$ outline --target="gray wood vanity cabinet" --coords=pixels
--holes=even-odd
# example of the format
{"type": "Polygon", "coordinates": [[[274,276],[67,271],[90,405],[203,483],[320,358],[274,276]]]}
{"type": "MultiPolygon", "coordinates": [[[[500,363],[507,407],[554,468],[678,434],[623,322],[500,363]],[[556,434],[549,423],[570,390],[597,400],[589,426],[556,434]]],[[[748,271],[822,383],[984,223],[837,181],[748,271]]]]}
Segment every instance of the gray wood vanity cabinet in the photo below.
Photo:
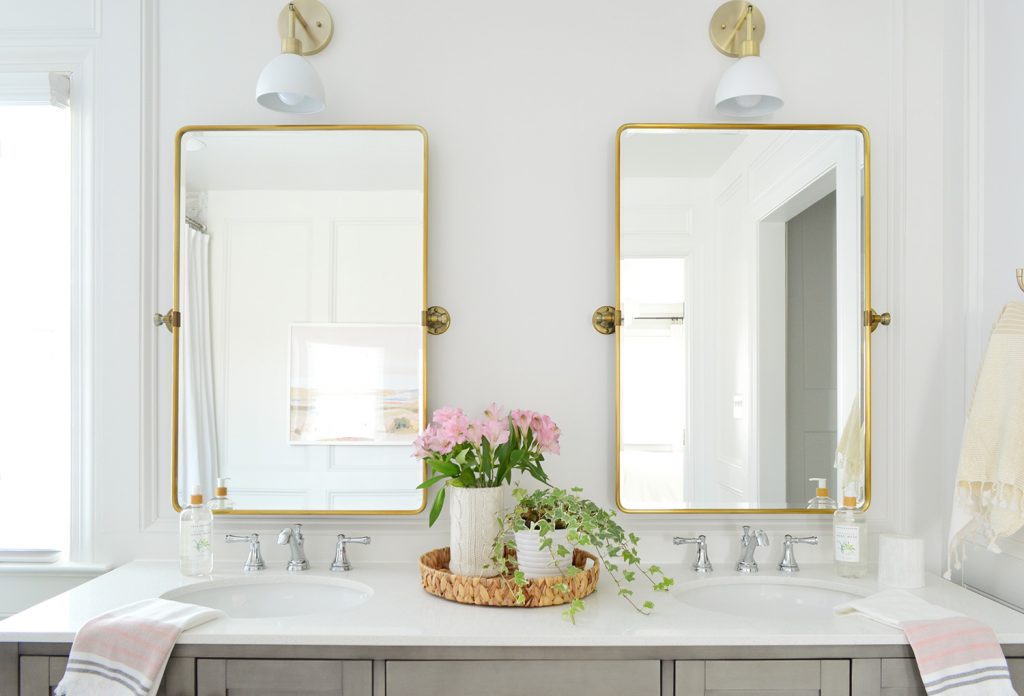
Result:
{"type": "MultiPolygon", "coordinates": [[[[213,645],[180,645],[175,648],[159,696],[506,696],[555,696],[569,689],[594,696],[923,696],[925,692],[908,646],[856,646],[604,647],[464,647],[213,645]]],[[[48,696],[64,674],[69,644],[0,643],[0,696],[48,696]]],[[[1015,687],[1024,694],[1024,645],[1004,646],[1015,687]]]]}

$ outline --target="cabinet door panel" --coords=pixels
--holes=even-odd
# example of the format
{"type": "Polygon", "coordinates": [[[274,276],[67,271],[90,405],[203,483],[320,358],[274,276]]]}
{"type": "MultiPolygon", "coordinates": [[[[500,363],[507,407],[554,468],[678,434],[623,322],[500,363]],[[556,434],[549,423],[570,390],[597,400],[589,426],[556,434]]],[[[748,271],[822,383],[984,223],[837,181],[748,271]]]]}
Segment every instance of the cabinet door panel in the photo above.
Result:
{"type": "Polygon", "coordinates": [[[311,660],[267,660],[245,659],[211,660],[199,659],[196,670],[199,696],[372,696],[372,663],[368,661],[311,660]]]}
{"type": "Polygon", "coordinates": [[[524,660],[520,661],[389,661],[386,666],[386,696],[510,696],[560,696],[568,692],[599,696],[661,696],[661,668],[658,660],[598,661],[524,660]]]}
{"type": "MultiPolygon", "coordinates": [[[[853,696],[926,696],[926,692],[915,661],[911,659],[892,659],[858,659],[853,661],[853,696]]],[[[1019,691],[1024,690],[1024,659],[1017,658],[1007,660],[1013,685],[1019,691]]]]}
{"type": "MultiPolygon", "coordinates": [[[[61,656],[27,656],[21,658],[21,683],[19,692],[21,696],[49,696],[63,677],[67,668],[68,658],[61,656]]],[[[190,658],[170,658],[163,679],[156,696],[195,696],[194,660],[190,658]]]]}
{"type": "Polygon", "coordinates": [[[675,666],[675,696],[794,696],[850,696],[850,662],[846,660],[712,660],[708,661],[676,661],[675,666]]]}

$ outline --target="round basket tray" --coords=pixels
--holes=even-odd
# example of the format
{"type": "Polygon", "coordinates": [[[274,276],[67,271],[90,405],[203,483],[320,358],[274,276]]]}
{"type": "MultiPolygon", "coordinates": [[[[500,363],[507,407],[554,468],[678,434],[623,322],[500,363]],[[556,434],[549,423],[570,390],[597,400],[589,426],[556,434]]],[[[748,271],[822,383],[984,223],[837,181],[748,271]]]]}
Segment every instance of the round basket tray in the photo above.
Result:
{"type": "Polygon", "coordinates": [[[510,577],[455,576],[449,571],[450,549],[445,547],[425,553],[419,560],[423,588],[429,593],[448,600],[466,604],[508,607],[539,607],[560,605],[590,595],[595,591],[599,577],[598,559],[592,554],[577,548],[573,552],[573,565],[583,570],[572,577],[554,577],[531,579],[523,589],[526,601],[522,604],[516,604],[516,586],[510,577]],[[554,586],[564,582],[569,588],[569,593],[562,592],[554,586]]]}

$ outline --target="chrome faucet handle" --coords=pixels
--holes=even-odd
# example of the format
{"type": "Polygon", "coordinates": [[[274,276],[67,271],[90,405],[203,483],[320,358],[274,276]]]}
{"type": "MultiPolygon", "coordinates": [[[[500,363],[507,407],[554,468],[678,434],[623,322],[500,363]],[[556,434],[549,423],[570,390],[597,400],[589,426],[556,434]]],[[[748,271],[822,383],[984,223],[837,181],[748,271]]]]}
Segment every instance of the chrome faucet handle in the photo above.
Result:
{"type": "Polygon", "coordinates": [[[330,566],[330,571],[348,571],[352,569],[347,552],[347,546],[352,543],[365,545],[369,545],[371,541],[370,537],[366,536],[356,537],[348,537],[343,534],[338,534],[335,559],[330,566]]]}
{"type": "Polygon", "coordinates": [[[673,545],[680,545],[695,544],[697,547],[697,557],[692,567],[695,572],[703,574],[707,574],[713,572],[713,566],[709,559],[706,538],[702,533],[700,536],[690,538],[684,537],[673,537],[673,545]]]}
{"type": "Polygon", "coordinates": [[[255,533],[248,535],[225,534],[225,543],[249,543],[249,552],[243,567],[243,572],[252,572],[265,570],[266,566],[261,554],[259,535],[255,533]]]}
{"type": "Polygon", "coordinates": [[[280,531],[277,542],[280,545],[290,545],[291,557],[287,565],[287,570],[292,572],[299,571],[304,571],[309,569],[309,564],[304,552],[304,540],[301,529],[302,529],[302,524],[295,524],[280,531]]]}
{"type": "Polygon", "coordinates": [[[736,571],[745,574],[753,574],[758,573],[759,569],[755,559],[755,553],[757,548],[770,546],[770,542],[766,533],[760,529],[752,534],[750,526],[746,525],[743,528],[743,535],[741,538],[741,544],[742,548],[740,560],[736,563],[736,571]]]}
{"type": "Polygon", "coordinates": [[[785,573],[794,573],[799,572],[800,568],[795,558],[793,544],[801,544],[818,545],[818,540],[817,536],[802,537],[794,537],[788,534],[784,536],[783,549],[783,556],[778,566],[778,570],[785,573]]]}

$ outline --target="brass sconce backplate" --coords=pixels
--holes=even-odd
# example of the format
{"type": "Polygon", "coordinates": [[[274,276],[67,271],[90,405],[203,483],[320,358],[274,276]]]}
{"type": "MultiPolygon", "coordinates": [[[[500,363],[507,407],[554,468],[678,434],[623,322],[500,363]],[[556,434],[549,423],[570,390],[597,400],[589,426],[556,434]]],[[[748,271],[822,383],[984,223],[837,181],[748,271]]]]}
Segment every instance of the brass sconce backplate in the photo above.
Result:
{"type": "Polygon", "coordinates": [[[594,311],[592,318],[592,325],[599,333],[607,335],[615,333],[617,325],[621,323],[621,315],[615,307],[609,306],[603,306],[594,311]]]}
{"type": "Polygon", "coordinates": [[[278,33],[283,41],[289,38],[289,17],[290,11],[293,5],[296,12],[295,38],[301,42],[300,55],[306,56],[318,53],[328,45],[333,35],[333,20],[329,11],[325,5],[317,0],[293,0],[285,5],[278,17],[277,25],[278,33]]]}
{"type": "Polygon", "coordinates": [[[429,306],[423,313],[423,325],[430,335],[439,335],[444,333],[450,328],[451,322],[450,314],[445,308],[438,306],[429,306]]]}
{"type": "Polygon", "coordinates": [[[737,26],[746,12],[748,7],[752,7],[752,33],[751,37],[755,44],[759,44],[763,40],[765,32],[765,22],[764,17],[760,10],[745,0],[730,0],[718,8],[713,15],[709,27],[710,39],[719,52],[730,57],[741,57],[741,43],[747,38],[744,30],[737,31],[737,26]]]}

